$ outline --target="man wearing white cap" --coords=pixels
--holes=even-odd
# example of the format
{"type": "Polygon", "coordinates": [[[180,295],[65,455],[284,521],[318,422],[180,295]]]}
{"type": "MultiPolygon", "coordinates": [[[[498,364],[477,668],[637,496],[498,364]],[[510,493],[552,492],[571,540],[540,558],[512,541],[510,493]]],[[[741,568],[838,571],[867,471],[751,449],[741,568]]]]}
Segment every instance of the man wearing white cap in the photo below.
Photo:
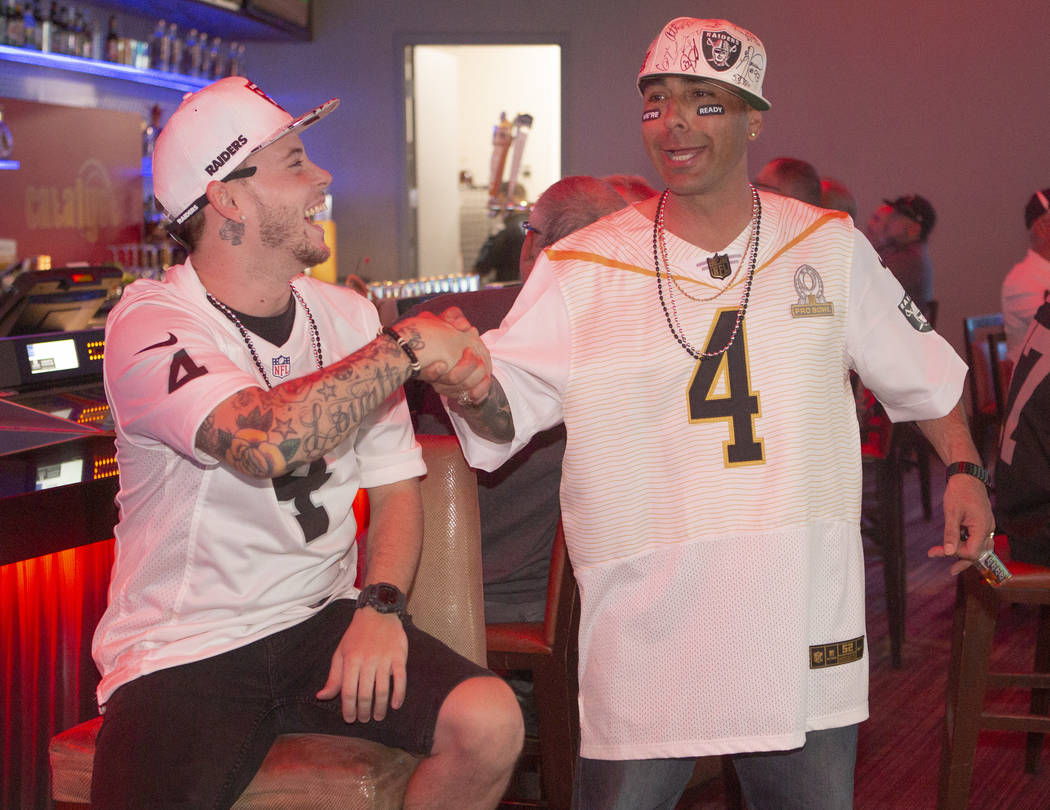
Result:
{"type": "Polygon", "coordinates": [[[1008,359],[1016,366],[1026,335],[1036,312],[1044,302],[1050,301],[1050,187],[1034,192],[1025,207],[1025,224],[1029,237],[1029,248],[1024,258],[1011,269],[1002,283],[1001,296],[1003,318],[1008,350],[1008,359]]]}
{"type": "Polygon", "coordinates": [[[754,190],[748,183],[747,145],[763,131],[765,50],[756,36],[728,21],[681,18],[668,23],[650,47],[639,76],[643,143],[667,187],[661,196],[617,212],[553,245],[541,257],[501,328],[483,335],[492,355],[493,381],[458,378],[472,369],[461,363],[439,381],[471,464],[495,469],[535,432],[564,419],[567,431],[561,502],[566,538],[583,599],[579,643],[582,752],[575,778],[579,808],[674,808],[698,755],[732,754],[749,808],[851,808],[857,724],[867,717],[863,555],[859,530],[861,479],[857,420],[848,372],[856,369],[895,419],[916,419],[950,467],[945,499],[946,532],[932,556],[956,556],[955,573],[989,546],[993,523],[981,470],[959,403],[966,367],[923,318],[845,215],[754,190]]]}
{"type": "Polygon", "coordinates": [[[475,334],[430,315],[382,331],[372,304],[354,293],[301,275],[330,252],[312,216],[321,211],[331,176],[308,159],[299,134],[338,106],[335,98],[296,120],[243,77],[221,80],[186,98],[159,135],[153,157],[155,192],[190,254],[186,264],[168,269],[165,280],[132,283],[108,319],[104,382],[116,425],[121,512],[108,608],[96,632],[92,651],[102,674],[97,698],[104,712],[92,786],[95,807],[229,807],[246,787],[278,733],[315,732],[364,737],[423,755],[406,793],[405,807],[494,807],[502,793],[520,748],[523,722],[508,686],[411,625],[404,600],[418,560],[422,520],[418,478],[425,470],[399,386],[416,373],[428,379],[480,345],[475,334]],[[364,587],[358,592],[353,497],[361,486],[368,491],[371,510],[364,587]]]}

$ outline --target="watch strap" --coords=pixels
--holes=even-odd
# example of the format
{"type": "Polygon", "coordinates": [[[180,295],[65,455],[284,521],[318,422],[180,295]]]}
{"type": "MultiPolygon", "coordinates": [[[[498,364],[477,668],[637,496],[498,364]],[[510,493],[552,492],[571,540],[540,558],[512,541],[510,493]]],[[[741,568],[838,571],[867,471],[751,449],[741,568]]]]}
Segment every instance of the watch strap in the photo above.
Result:
{"type": "Polygon", "coordinates": [[[960,461],[951,463],[947,466],[945,471],[946,481],[953,475],[958,474],[966,474],[977,478],[987,486],[990,480],[988,473],[983,467],[973,462],[960,461]]]}

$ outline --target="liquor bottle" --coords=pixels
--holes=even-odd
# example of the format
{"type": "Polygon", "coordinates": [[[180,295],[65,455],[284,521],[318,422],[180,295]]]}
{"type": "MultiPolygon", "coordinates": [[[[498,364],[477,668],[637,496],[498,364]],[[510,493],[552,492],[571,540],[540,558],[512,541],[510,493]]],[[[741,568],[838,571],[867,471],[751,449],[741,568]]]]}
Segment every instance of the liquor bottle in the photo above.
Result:
{"type": "Polygon", "coordinates": [[[10,0],[3,0],[0,3],[0,44],[8,44],[8,37],[7,33],[8,29],[9,10],[10,0]]]}
{"type": "Polygon", "coordinates": [[[200,62],[197,75],[203,78],[209,78],[211,74],[212,56],[210,48],[208,35],[202,31],[198,39],[198,44],[200,51],[200,62]]]}
{"type": "Polygon", "coordinates": [[[212,38],[209,48],[209,69],[207,73],[207,78],[217,79],[222,78],[225,74],[224,62],[221,37],[216,36],[212,38]]]}
{"type": "Polygon", "coordinates": [[[32,3],[27,1],[24,6],[23,13],[24,43],[25,47],[37,50],[40,48],[39,33],[32,3]]]}
{"type": "Polygon", "coordinates": [[[66,36],[70,54],[90,59],[92,31],[83,13],[71,6],[65,14],[68,26],[66,36]]]}
{"type": "Polygon", "coordinates": [[[176,73],[180,71],[183,54],[183,42],[178,36],[178,31],[177,24],[173,22],[168,25],[167,33],[169,56],[169,66],[168,70],[176,73]]]}
{"type": "Polygon", "coordinates": [[[195,28],[190,30],[186,38],[182,55],[180,72],[185,75],[195,76],[199,73],[200,59],[200,50],[197,30],[195,28]]]}
{"type": "Polygon", "coordinates": [[[105,57],[107,61],[116,63],[121,61],[120,57],[119,36],[117,32],[117,24],[115,15],[111,15],[108,24],[108,32],[106,38],[106,44],[105,57]]]}
{"type": "Polygon", "coordinates": [[[236,55],[236,70],[231,70],[231,75],[246,76],[246,46],[242,43],[238,43],[236,55]]]}
{"type": "Polygon", "coordinates": [[[54,18],[56,14],[55,3],[51,3],[50,10],[45,3],[38,3],[36,12],[39,34],[40,50],[44,52],[61,52],[55,37],[55,31],[54,18]]]}
{"type": "Polygon", "coordinates": [[[25,43],[24,10],[20,3],[16,2],[8,19],[7,44],[17,47],[24,47],[25,43]]]}
{"type": "Polygon", "coordinates": [[[52,39],[52,47],[55,52],[71,55],[80,55],[76,47],[73,26],[74,22],[71,9],[52,3],[51,14],[53,28],[52,39]]]}
{"type": "Polygon", "coordinates": [[[170,42],[167,37],[167,29],[166,22],[162,19],[157,22],[150,42],[149,67],[155,70],[170,71],[170,42]]]}
{"type": "Polygon", "coordinates": [[[239,53],[240,45],[235,41],[230,41],[228,48],[228,53],[225,65],[225,76],[233,76],[242,75],[240,72],[240,57],[239,53]]]}
{"type": "Polygon", "coordinates": [[[95,17],[91,17],[88,21],[86,27],[86,57],[98,61],[102,60],[105,55],[105,38],[101,24],[95,17]]]}

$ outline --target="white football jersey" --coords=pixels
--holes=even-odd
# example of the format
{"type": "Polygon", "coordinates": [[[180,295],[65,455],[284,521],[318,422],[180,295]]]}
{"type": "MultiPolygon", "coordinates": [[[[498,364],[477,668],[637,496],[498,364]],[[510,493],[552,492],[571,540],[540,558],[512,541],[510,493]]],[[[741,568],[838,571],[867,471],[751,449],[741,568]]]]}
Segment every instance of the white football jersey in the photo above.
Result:
{"type": "MultiPolygon", "coordinates": [[[[115,420],[121,520],[116,528],[116,553],[108,606],[95,634],[92,652],[103,676],[97,695],[101,706],[119,685],[148,672],[222,653],[303,621],[330,599],[356,596],[356,527],[351,505],[358,489],[384,485],[425,473],[401,390],[371,412],[345,442],[324,457],[274,481],[253,479],[220,464],[194,447],[198,427],[216,406],[237,391],[264,385],[243,337],[229,319],[210,304],[190,264],[169,269],[165,282],[135,281],[107,320],[104,376],[107,395],[115,420]]],[[[303,276],[294,281],[317,325],[326,364],[348,355],[373,339],[380,324],[374,306],[353,292],[303,276]]],[[[316,371],[307,315],[298,303],[291,336],[280,348],[249,334],[272,385],[316,371]]],[[[271,414],[253,414],[244,429],[271,426],[271,414]]],[[[310,435],[287,425],[285,436],[310,442],[310,435]]]]}
{"type": "Polygon", "coordinates": [[[581,590],[580,673],[582,756],[609,759],[680,757],[798,747],[807,731],[856,723],[867,717],[863,561],[859,530],[861,475],[858,430],[849,374],[855,368],[895,419],[935,418],[946,414],[959,399],[966,367],[944,340],[931,330],[872,249],[843,215],[763,194],[759,252],[746,314],[728,351],[700,361],[686,353],[678,338],[700,353],[720,351],[732,335],[747,277],[747,229],[725,250],[733,272],[721,282],[708,273],[708,253],[667,233],[666,242],[673,281],[655,279],[652,223],[632,207],[616,213],[548,248],[500,329],[484,336],[513,412],[516,436],[507,446],[482,441],[456,420],[469,462],[486,469],[497,466],[535,431],[563,419],[568,433],[561,497],[567,543],[581,590]]]}

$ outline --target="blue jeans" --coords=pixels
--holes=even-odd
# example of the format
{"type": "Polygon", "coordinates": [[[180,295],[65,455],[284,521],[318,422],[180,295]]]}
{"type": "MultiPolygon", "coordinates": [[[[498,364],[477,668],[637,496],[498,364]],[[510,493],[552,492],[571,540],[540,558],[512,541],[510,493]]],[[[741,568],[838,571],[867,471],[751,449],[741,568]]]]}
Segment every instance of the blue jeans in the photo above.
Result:
{"type": "MultiPolygon", "coordinates": [[[[858,726],[808,732],[804,747],[787,751],[763,752],[733,755],[733,761],[741,786],[743,797],[749,810],[849,810],[853,805],[853,777],[856,754],[858,726]]],[[[673,810],[685,788],[694,769],[695,759],[597,760],[580,758],[577,763],[573,810],[673,810]]]]}

